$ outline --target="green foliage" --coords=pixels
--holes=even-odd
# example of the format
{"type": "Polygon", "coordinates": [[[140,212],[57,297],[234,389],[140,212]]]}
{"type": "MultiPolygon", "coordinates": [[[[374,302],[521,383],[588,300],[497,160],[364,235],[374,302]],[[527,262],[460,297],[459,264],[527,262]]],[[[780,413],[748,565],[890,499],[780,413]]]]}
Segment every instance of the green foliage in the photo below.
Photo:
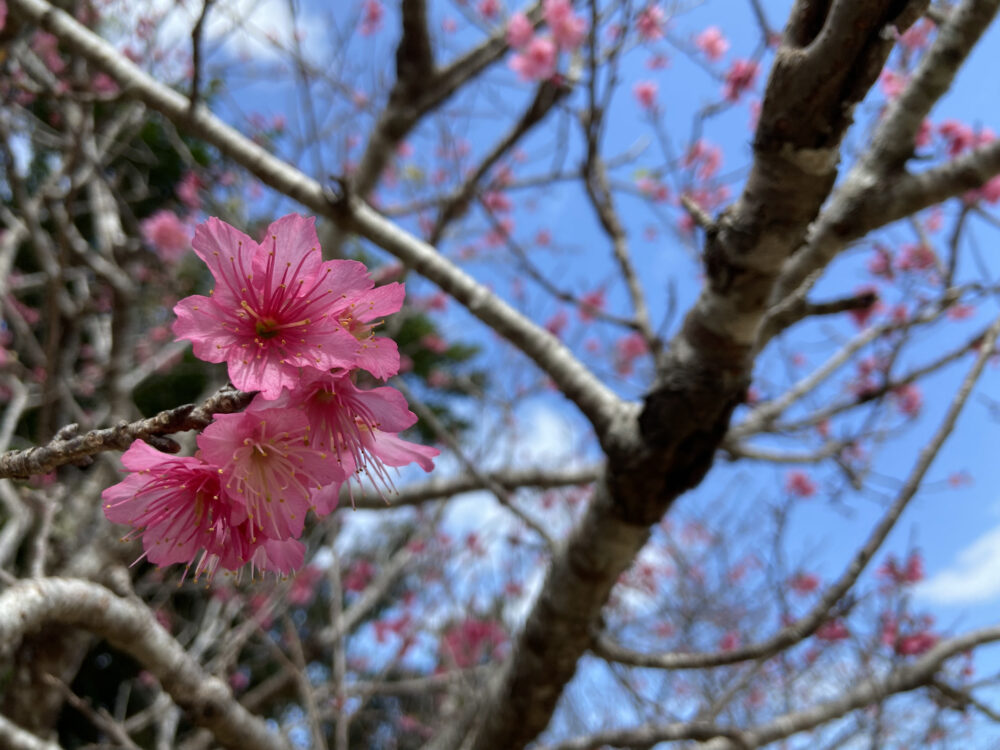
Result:
{"type": "Polygon", "coordinates": [[[144,417],[150,417],[162,411],[187,403],[195,402],[206,391],[211,375],[208,369],[209,365],[194,357],[189,348],[184,354],[182,361],[166,372],[154,373],[139,383],[133,391],[133,399],[138,409],[144,417]]]}

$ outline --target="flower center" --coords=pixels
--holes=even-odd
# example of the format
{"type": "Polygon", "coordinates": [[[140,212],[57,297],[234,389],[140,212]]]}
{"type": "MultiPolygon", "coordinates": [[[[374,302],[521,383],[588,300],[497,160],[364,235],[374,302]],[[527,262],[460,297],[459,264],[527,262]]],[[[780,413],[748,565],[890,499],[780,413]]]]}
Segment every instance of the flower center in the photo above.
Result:
{"type": "Polygon", "coordinates": [[[265,339],[273,338],[275,336],[279,334],[279,323],[273,318],[270,317],[266,318],[259,318],[255,325],[256,334],[265,339]]]}

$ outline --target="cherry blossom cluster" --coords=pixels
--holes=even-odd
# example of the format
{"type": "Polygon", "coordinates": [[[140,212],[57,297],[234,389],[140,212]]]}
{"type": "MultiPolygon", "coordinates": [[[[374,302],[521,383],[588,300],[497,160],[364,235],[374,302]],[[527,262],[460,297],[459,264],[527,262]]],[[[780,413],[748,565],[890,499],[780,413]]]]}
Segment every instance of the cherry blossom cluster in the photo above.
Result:
{"type": "Polygon", "coordinates": [[[564,50],[572,52],[580,47],[587,29],[587,23],[582,17],[574,13],[569,0],[546,0],[543,4],[543,16],[551,34],[542,36],[536,35],[534,26],[524,13],[519,12],[512,15],[507,25],[507,41],[516,52],[509,62],[510,66],[522,79],[539,81],[551,78],[556,72],[559,51],[564,50]]]}
{"type": "Polygon", "coordinates": [[[174,334],[192,342],[194,354],[207,362],[226,363],[231,382],[243,391],[258,392],[244,413],[218,414],[197,438],[198,450],[193,457],[171,456],[137,440],[121,457],[129,476],[103,493],[105,514],[111,521],[133,526],[130,537],[142,537],[145,558],[158,565],[184,563],[195,568],[195,576],[244,567],[288,573],[302,565],[305,548],[299,541],[309,510],[322,517],[336,507],[342,486],[365,475],[380,493],[393,488],[387,468],[416,463],[429,472],[438,450],[404,441],[397,434],[417,421],[401,393],[391,387],[359,388],[355,381],[360,370],[382,380],[399,372],[399,355],[394,341],[373,335],[381,318],[400,309],[405,291],[399,282],[376,287],[363,263],[347,260],[323,261],[313,220],[292,214],[270,224],[261,244],[215,217],[198,226],[191,246],[211,271],[217,285],[209,297],[194,295],[177,303],[174,334]]]}

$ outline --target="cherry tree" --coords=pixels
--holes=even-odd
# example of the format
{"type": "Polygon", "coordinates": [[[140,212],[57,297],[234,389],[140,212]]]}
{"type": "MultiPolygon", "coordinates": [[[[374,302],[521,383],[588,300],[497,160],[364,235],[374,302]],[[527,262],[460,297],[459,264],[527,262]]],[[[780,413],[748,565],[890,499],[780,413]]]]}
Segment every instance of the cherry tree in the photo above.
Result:
{"type": "MultiPolygon", "coordinates": [[[[0,746],[15,748],[472,748],[986,746],[996,737],[996,678],[983,665],[1000,629],[939,621],[921,592],[928,532],[904,530],[922,497],[953,504],[991,463],[949,448],[994,408],[987,396],[1000,333],[989,244],[999,227],[1000,144],[989,124],[988,82],[964,78],[988,50],[996,0],[810,0],[685,3],[662,0],[365,0],[351,3],[73,0],[0,0],[0,310],[0,660],[0,746]],[[819,526],[851,533],[815,543],[819,526]]],[[[933,524],[948,524],[949,509],[935,506],[933,524]]]]}

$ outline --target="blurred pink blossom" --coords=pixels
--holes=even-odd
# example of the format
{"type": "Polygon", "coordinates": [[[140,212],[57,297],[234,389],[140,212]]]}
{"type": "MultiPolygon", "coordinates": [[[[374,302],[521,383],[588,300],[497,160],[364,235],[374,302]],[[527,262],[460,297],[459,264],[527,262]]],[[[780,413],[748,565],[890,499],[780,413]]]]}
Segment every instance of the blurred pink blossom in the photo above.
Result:
{"type": "Polygon", "coordinates": [[[726,73],[723,94],[725,99],[736,102],[743,93],[752,88],[755,82],[758,71],[758,65],[754,60],[735,60],[726,73]]]}
{"type": "Polygon", "coordinates": [[[849,637],[850,633],[843,621],[839,619],[834,619],[824,623],[816,630],[815,635],[817,639],[825,641],[832,642],[843,640],[849,637]]]}
{"type": "Polygon", "coordinates": [[[642,108],[652,111],[657,109],[657,102],[658,86],[655,81],[645,80],[636,83],[633,88],[633,93],[642,108]]]}
{"type": "Polygon", "coordinates": [[[368,36],[377,32],[381,27],[384,14],[384,8],[379,0],[364,0],[362,7],[362,14],[360,30],[363,35],[368,36]]]}
{"type": "Polygon", "coordinates": [[[817,489],[815,482],[805,473],[801,471],[793,471],[786,474],[785,488],[788,493],[794,496],[802,498],[812,497],[816,493],[817,489]]]}
{"type": "Polygon", "coordinates": [[[655,41],[664,37],[664,28],[667,18],[665,13],[661,7],[657,4],[653,3],[641,11],[638,16],[636,22],[636,27],[639,37],[645,41],[655,41]]]}
{"type": "Polygon", "coordinates": [[[714,26],[710,26],[695,37],[695,44],[710,61],[718,61],[725,55],[729,48],[729,43],[718,27],[714,26]]]}
{"type": "Polygon", "coordinates": [[[582,42],[587,26],[586,22],[582,17],[575,14],[569,0],[545,0],[543,7],[544,18],[551,31],[556,44],[560,49],[573,50],[577,49],[582,42]]]}
{"type": "Polygon", "coordinates": [[[512,57],[509,64],[511,69],[518,73],[523,80],[538,81],[549,79],[555,73],[557,52],[556,44],[549,37],[534,37],[522,51],[512,57]]]}
{"type": "Polygon", "coordinates": [[[179,260],[191,246],[192,229],[171,210],[163,209],[140,222],[140,229],[147,244],[153,247],[162,260],[169,263],[173,263],[179,260]]]}
{"type": "Polygon", "coordinates": [[[499,0],[480,0],[478,7],[478,11],[484,18],[493,19],[499,14],[500,8],[499,0]]]}
{"type": "Polygon", "coordinates": [[[520,50],[527,46],[534,37],[534,28],[524,13],[518,11],[509,18],[507,29],[507,40],[509,45],[515,49],[520,50]]]}

